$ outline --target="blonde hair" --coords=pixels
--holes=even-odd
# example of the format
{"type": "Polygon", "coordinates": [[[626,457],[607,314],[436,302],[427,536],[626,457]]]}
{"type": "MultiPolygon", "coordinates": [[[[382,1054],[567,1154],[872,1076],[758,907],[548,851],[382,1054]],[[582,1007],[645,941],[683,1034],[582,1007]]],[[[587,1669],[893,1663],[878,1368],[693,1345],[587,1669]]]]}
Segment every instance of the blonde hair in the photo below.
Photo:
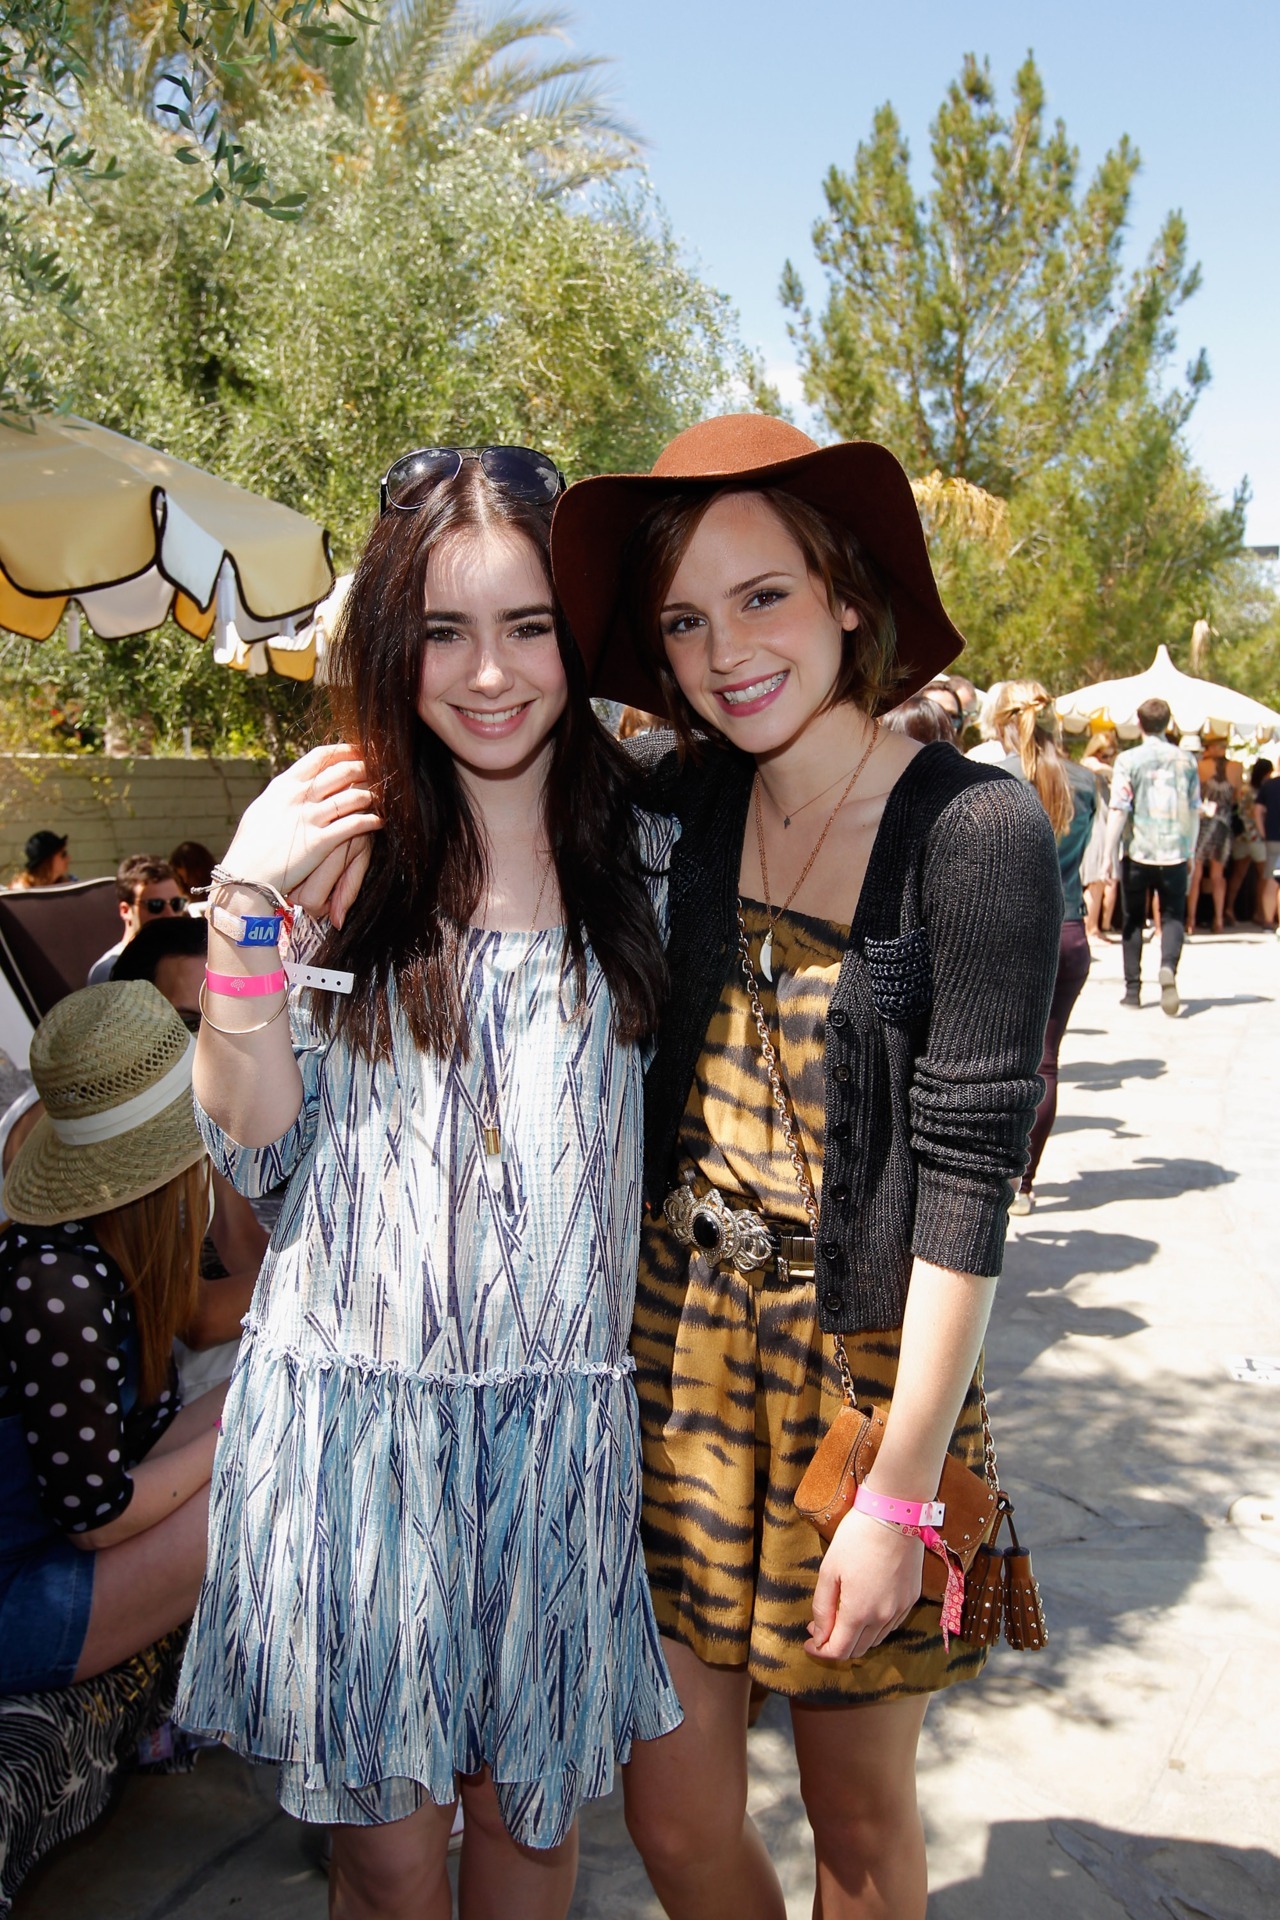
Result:
{"type": "Polygon", "coordinates": [[[200,1252],[206,1224],[209,1185],[207,1159],[203,1159],[157,1188],[135,1200],[93,1216],[92,1229],[103,1248],[121,1269],[129,1288],[137,1331],[139,1358],[139,1400],[144,1404],[155,1404],[167,1382],[174,1338],[190,1325],[198,1305],[200,1252]]]}
{"type": "Polygon", "coordinates": [[[1062,839],[1073,817],[1074,801],[1060,748],[1060,724],[1049,693],[1039,682],[1012,681],[1005,683],[992,709],[991,722],[1005,748],[1018,754],[1024,776],[1035,789],[1049,819],[1056,839],[1062,839]]]}

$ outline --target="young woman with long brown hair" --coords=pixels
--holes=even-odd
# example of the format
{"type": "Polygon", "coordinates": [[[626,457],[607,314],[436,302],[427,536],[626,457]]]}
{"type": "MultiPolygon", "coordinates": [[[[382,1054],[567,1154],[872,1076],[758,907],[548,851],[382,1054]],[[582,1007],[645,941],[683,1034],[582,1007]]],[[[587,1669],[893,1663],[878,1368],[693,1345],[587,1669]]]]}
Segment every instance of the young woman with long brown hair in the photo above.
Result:
{"type": "Polygon", "coordinates": [[[1028,1158],[1010,1209],[1016,1215],[1029,1214],[1034,1206],[1034,1181],[1056,1117],[1060,1049],[1067,1025],[1087,978],[1091,964],[1081,866],[1093,836],[1099,803],[1095,776],[1064,753],[1060,726],[1050,693],[1035,681],[1006,681],[992,709],[991,724],[1006,750],[1005,767],[1035,788],[1055,836],[1064,901],[1057,971],[1038,1073],[1044,1089],[1031,1130],[1028,1158]]]}
{"type": "Polygon", "coordinates": [[[195,1084],[214,1161],[246,1193],[290,1183],[252,1306],[228,1401],[212,1499],[210,1573],[194,1623],[179,1712],[247,1753],[281,1762],[280,1797],[293,1813],[335,1827],[330,1897],[335,1916],[423,1920],[452,1911],[445,1852],[458,1793],[467,1812],[459,1882],[464,1916],[559,1920],[574,1890],[578,1803],[609,1790],[615,1759],[679,1721],[648,1598],[638,1535],[639,1441],[628,1344],[638,1239],[642,1125],[641,1045],[655,1027],[665,975],[661,929],[672,824],[638,811],[634,770],[594,719],[582,663],[558,616],[547,567],[550,506],[561,481],[547,456],[519,448],[428,449],[397,462],[383,481],[382,513],[356,569],[331,667],[340,743],[312,751],[252,804],[216,876],[195,1084]],[[288,1004],[270,912],[283,895],[331,923],[318,950],[296,924],[291,946],[317,964],[309,1004],[288,1004]],[[337,972],[354,991],[327,994],[337,972]]]}
{"type": "Polygon", "coordinates": [[[133,981],[87,989],[64,998],[43,1018],[31,1041],[31,1067],[44,1109],[6,1171],[3,1202],[10,1222],[0,1234],[0,1693],[46,1690],[103,1673],[190,1618],[204,1569],[208,1492],[222,1392],[219,1388],[182,1407],[172,1353],[175,1335],[191,1333],[199,1312],[199,1254],[209,1206],[208,1164],[191,1107],[192,1042],[180,1019],[151,985],[133,981]]]}
{"type": "Polygon", "coordinates": [[[752,1680],[789,1698],[823,1920],[920,1920],[925,1908],[925,1850],[915,1795],[915,1750],[929,1694],[978,1670],[982,1651],[942,1632],[939,1606],[921,1601],[923,1540],[866,1512],[863,1493],[826,1548],[792,1503],[800,1479],[841,1398],[833,1336],[841,1336],[860,1397],[888,1411],[887,1431],[866,1488],[872,1502],[933,1503],[947,1450],[982,1472],[979,1354],[1001,1260],[1009,1199],[1041,1088],[1035,1077],[1056,961],[1061,899],[1051,828],[1024,782],[878,726],[876,715],[927,683],[963,645],[940,605],[908,479],[887,450],[867,443],[820,448],[780,420],[740,415],[690,428],[646,474],[584,480],[559,503],[553,533],[555,583],[580,644],[599,653],[598,691],[670,715],[679,741],[648,736],[654,796],[681,820],[670,880],[672,998],[646,1082],[646,1213],[633,1337],[645,1454],[644,1538],[657,1615],[686,1719],[665,1742],[636,1748],[626,1773],[627,1819],[666,1912],[683,1920],[781,1920],[784,1896],[746,1809],[746,1727],[752,1680]]]}

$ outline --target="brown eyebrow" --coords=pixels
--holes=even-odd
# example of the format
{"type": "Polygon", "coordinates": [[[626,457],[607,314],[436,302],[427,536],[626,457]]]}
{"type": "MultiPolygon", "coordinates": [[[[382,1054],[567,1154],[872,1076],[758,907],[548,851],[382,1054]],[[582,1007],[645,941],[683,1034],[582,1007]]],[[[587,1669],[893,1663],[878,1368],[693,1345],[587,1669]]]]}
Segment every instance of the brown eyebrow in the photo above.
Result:
{"type": "MultiPolygon", "coordinates": [[[[510,623],[536,616],[552,617],[553,610],[549,602],[531,606],[500,610],[496,618],[503,623],[510,623]]],[[[430,623],[451,624],[464,627],[476,624],[473,615],[459,611],[427,609],[425,617],[430,623]]]]}
{"type": "MultiPolygon", "coordinates": [[[[724,597],[727,601],[733,599],[770,579],[790,579],[791,577],[785,569],[770,569],[732,586],[725,591],[724,597]]],[[[678,610],[693,609],[693,602],[672,602],[665,603],[661,610],[662,614],[678,610]]]]}

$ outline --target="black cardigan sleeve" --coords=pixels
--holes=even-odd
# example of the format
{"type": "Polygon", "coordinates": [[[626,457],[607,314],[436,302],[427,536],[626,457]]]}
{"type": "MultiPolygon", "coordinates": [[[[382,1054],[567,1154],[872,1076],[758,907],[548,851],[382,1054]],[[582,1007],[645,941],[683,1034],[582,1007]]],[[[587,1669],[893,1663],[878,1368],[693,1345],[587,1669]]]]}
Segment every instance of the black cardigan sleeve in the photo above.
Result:
{"type": "Polygon", "coordinates": [[[1011,1186],[1025,1166],[1027,1137],[1044,1087],[1037,1074],[1057,968],[1063,902],[1055,841],[1035,792],[1018,781],[1004,780],[970,788],[948,806],[930,834],[923,863],[921,904],[932,958],[933,1000],[926,1042],[916,1061],[909,1101],[918,1184],[912,1250],[917,1257],[954,1270],[988,1276],[1001,1270],[1011,1186]]]}

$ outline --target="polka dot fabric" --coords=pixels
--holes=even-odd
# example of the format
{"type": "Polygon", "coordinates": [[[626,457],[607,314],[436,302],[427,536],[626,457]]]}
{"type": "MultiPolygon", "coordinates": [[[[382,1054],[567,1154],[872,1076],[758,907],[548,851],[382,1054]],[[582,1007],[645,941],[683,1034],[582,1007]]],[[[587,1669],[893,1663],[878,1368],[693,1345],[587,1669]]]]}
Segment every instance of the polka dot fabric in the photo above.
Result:
{"type": "Polygon", "coordinates": [[[128,1472],[150,1450],[179,1409],[175,1374],[156,1406],[134,1406],[134,1317],[124,1276],[83,1223],[67,1223],[52,1227],[8,1226],[0,1237],[0,1415],[20,1414],[42,1510],[63,1533],[80,1533],[106,1524],[126,1509],[134,1491],[128,1472]]]}

